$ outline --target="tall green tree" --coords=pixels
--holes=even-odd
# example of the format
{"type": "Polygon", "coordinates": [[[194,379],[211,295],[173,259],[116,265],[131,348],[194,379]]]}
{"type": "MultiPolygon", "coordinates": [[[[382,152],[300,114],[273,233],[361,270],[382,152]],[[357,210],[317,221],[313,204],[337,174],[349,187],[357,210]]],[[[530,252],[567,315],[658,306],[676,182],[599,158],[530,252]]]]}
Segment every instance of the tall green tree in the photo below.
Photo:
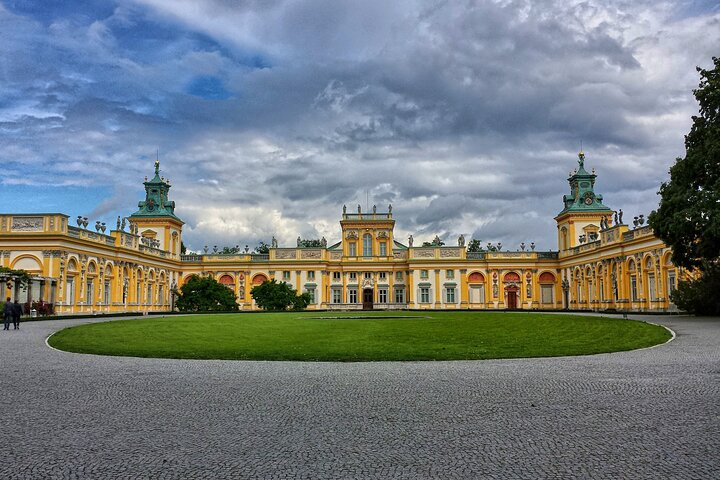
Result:
{"type": "Polygon", "coordinates": [[[707,271],[709,265],[717,264],[720,254],[720,59],[713,56],[714,68],[710,70],[698,68],[701,79],[699,87],[693,92],[699,104],[699,116],[692,116],[692,128],[685,138],[685,158],[678,158],[670,170],[670,180],[662,184],[659,192],[661,199],[659,208],[650,214],[649,223],[657,235],[673,249],[672,259],[674,264],[692,269],[697,268],[707,271]]]}
{"type": "Polygon", "coordinates": [[[289,309],[296,310],[304,310],[310,302],[310,296],[307,292],[300,295],[285,282],[277,282],[274,278],[252,288],[251,295],[259,307],[265,310],[274,311],[284,311],[289,309]]]}
{"type": "Polygon", "coordinates": [[[471,239],[467,247],[467,252],[471,253],[475,252],[479,252],[483,251],[482,245],[481,244],[481,240],[477,239],[471,239]]]}
{"type": "Polygon", "coordinates": [[[182,312],[224,312],[237,311],[238,307],[235,294],[230,289],[219,283],[211,277],[201,277],[194,274],[179,290],[179,297],[176,303],[178,310],[182,312]]]}

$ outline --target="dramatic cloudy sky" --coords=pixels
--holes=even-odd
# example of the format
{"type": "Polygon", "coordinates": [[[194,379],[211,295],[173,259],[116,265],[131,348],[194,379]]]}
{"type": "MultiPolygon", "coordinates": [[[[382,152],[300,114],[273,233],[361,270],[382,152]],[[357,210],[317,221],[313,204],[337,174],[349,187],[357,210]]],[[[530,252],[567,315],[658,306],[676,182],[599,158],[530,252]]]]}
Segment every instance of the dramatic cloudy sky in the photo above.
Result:
{"type": "Polygon", "coordinates": [[[658,188],[675,158],[684,154],[683,138],[697,109],[692,93],[699,81],[695,66],[709,67],[712,55],[720,55],[720,8],[716,0],[671,2],[611,0],[394,1],[183,0],[0,0],[0,198],[3,212],[58,212],[109,222],[132,213],[144,194],[141,181],[151,173],[157,149],[180,217],[186,222],[184,242],[197,251],[204,245],[253,245],[276,234],[281,245],[293,245],[297,236],[338,241],[341,205],[377,204],[382,211],[392,202],[398,239],[430,240],[436,234],[453,244],[460,233],[515,249],[521,241],[535,241],[541,249],[556,249],[554,222],[582,141],[589,167],[598,170],[597,189],[611,208],[623,208],[627,218],[656,208],[658,188]]]}

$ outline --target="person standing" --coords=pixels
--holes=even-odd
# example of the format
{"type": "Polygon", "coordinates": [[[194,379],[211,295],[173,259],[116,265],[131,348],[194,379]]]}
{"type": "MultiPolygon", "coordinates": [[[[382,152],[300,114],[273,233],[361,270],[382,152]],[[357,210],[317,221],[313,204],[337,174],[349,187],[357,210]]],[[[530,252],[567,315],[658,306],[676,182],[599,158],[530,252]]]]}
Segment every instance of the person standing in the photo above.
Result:
{"type": "Polygon", "coordinates": [[[9,325],[11,317],[12,319],[14,307],[12,302],[10,298],[8,298],[4,306],[3,314],[4,318],[4,330],[9,330],[9,325]]]}
{"type": "Polygon", "coordinates": [[[20,318],[22,313],[22,308],[20,304],[16,300],[13,305],[13,319],[14,329],[19,329],[20,322],[20,318]]]}

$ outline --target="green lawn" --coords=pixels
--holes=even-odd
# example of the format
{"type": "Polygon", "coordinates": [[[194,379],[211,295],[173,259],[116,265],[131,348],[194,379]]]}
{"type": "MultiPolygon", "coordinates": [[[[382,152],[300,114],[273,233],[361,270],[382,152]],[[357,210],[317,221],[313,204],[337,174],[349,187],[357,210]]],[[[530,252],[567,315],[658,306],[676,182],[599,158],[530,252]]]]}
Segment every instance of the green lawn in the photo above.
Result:
{"type": "Polygon", "coordinates": [[[48,344],[59,349],[74,352],[126,356],[172,358],[330,361],[433,360],[485,359],[579,355],[628,350],[659,344],[668,340],[671,336],[664,328],[640,322],[609,318],[523,313],[487,312],[432,312],[372,313],[370,318],[346,318],[365,314],[343,312],[311,313],[198,315],[113,321],[67,328],[51,336],[48,344]],[[386,318],[390,316],[400,316],[413,318],[386,318]]]}

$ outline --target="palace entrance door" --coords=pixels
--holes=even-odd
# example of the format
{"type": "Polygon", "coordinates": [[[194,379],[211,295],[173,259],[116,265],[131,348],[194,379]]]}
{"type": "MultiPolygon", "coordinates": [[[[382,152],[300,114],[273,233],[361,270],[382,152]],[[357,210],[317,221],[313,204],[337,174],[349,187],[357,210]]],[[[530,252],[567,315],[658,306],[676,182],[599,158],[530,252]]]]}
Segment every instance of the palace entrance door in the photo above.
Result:
{"type": "Polygon", "coordinates": [[[363,310],[372,310],[373,308],[373,289],[367,288],[363,290],[363,310]]]}
{"type": "Polygon", "coordinates": [[[519,287],[509,287],[506,289],[507,299],[507,309],[517,309],[518,307],[517,302],[518,304],[518,295],[519,287]]]}

